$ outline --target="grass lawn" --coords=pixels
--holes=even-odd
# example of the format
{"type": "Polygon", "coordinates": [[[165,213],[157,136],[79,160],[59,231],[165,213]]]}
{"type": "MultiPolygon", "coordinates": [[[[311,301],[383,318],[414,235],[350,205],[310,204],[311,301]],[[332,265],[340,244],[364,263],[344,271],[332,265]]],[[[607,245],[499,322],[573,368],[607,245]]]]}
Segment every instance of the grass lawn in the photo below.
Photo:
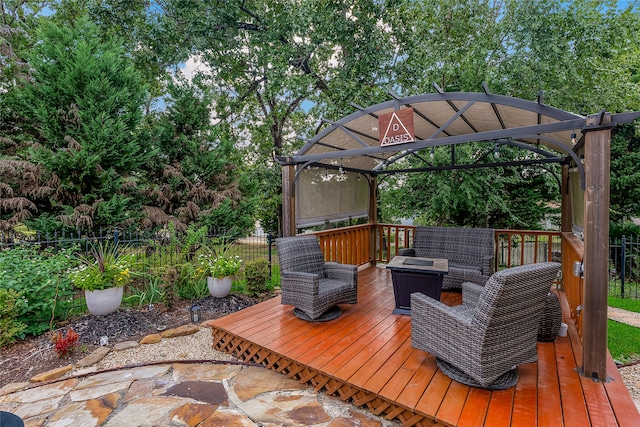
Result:
{"type": "Polygon", "coordinates": [[[640,313],[640,300],[631,298],[622,298],[614,296],[608,296],[608,306],[626,310],[640,313]]]}
{"type": "MultiPolygon", "coordinates": [[[[640,347],[637,346],[640,341],[640,328],[635,327],[621,323],[612,320],[608,320],[608,348],[614,360],[624,363],[640,360],[640,347]]],[[[626,298],[612,297],[607,298],[609,306],[640,313],[640,300],[626,298]]]]}

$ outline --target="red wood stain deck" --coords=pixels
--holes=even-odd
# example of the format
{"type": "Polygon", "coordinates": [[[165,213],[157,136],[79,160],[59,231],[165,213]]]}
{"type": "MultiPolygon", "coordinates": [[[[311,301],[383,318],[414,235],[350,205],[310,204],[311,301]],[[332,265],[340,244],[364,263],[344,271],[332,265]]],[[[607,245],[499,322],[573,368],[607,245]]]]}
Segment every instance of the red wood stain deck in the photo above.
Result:
{"type": "MultiPolygon", "coordinates": [[[[550,343],[538,343],[538,362],[518,367],[519,381],[511,390],[489,391],[466,386],[450,379],[437,369],[434,356],[411,347],[411,316],[393,315],[394,301],[390,272],[382,267],[360,267],[358,283],[358,305],[342,305],[343,314],[337,319],[326,322],[306,322],[296,318],[291,307],[280,304],[280,299],[276,298],[206,323],[212,330],[214,348],[232,354],[245,361],[259,363],[343,400],[368,409],[375,414],[398,420],[405,426],[589,426],[640,426],[640,416],[610,356],[608,362],[609,382],[602,383],[580,376],[578,371],[582,358],[582,347],[573,321],[568,317],[569,309],[564,293],[559,292],[564,320],[569,326],[569,334],[550,343]]],[[[441,300],[451,306],[462,302],[458,292],[443,292],[441,300]]]]}

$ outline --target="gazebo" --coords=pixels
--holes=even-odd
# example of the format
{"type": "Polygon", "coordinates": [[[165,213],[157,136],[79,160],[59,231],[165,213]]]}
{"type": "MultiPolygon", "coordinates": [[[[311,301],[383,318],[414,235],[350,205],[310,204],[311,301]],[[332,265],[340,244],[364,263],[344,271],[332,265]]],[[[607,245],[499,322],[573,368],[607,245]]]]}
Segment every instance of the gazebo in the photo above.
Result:
{"type": "MultiPolygon", "coordinates": [[[[562,197],[561,218],[563,283],[569,302],[572,316],[579,327],[583,343],[581,375],[600,381],[607,381],[607,302],[608,268],[607,253],[609,238],[610,137],[612,127],[640,118],[640,112],[614,114],[604,111],[586,117],[542,104],[542,92],[535,101],[491,94],[485,84],[482,93],[444,92],[434,84],[437,93],[402,98],[392,93],[389,101],[367,107],[352,104],[357,111],[336,122],[327,122],[328,126],[293,155],[278,158],[282,168],[283,206],[283,236],[294,236],[298,228],[349,218],[368,217],[370,224],[376,225],[376,189],[379,177],[385,174],[401,172],[428,172],[438,170],[557,163],[562,165],[561,193],[562,197]],[[458,144],[488,141],[496,146],[508,145],[534,153],[516,162],[496,159],[487,163],[455,164],[455,148],[458,144]],[[433,167],[427,159],[429,150],[438,146],[448,146],[452,153],[450,165],[433,167]],[[408,169],[387,168],[407,156],[417,156],[424,160],[421,167],[408,169]]],[[[375,262],[375,238],[370,238],[368,261],[375,262]]]]}

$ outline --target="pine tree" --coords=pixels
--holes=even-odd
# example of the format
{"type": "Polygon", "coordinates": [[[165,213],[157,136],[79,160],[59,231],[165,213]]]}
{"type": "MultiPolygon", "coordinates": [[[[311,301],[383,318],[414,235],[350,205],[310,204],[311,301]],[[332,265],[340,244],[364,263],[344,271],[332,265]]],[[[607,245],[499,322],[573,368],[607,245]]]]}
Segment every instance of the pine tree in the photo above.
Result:
{"type": "Polygon", "coordinates": [[[145,86],[121,43],[115,37],[105,41],[99,38],[97,27],[86,20],[80,20],[71,27],[64,27],[45,21],[37,35],[38,42],[29,54],[32,76],[21,92],[21,100],[37,130],[37,143],[32,149],[32,157],[60,182],[51,198],[50,211],[67,226],[83,229],[91,229],[103,226],[125,226],[133,222],[136,203],[133,190],[137,172],[152,154],[141,145],[139,130],[145,96],[145,86]]]}
{"type": "Polygon", "coordinates": [[[240,187],[238,166],[241,160],[231,141],[221,136],[216,127],[211,124],[211,90],[197,78],[191,83],[178,75],[167,84],[166,109],[150,122],[150,130],[154,147],[159,152],[147,166],[147,182],[140,187],[145,201],[143,227],[152,228],[172,223],[180,230],[185,230],[189,224],[198,223],[207,225],[211,228],[229,228],[236,226],[242,229],[253,226],[251,218],[240,206],[243,198],[240,187]]]}

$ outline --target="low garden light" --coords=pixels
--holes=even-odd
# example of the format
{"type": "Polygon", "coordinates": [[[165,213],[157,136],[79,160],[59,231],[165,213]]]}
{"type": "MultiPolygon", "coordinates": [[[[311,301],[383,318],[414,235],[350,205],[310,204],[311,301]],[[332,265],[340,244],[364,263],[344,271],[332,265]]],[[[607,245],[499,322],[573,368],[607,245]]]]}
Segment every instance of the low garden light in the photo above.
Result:
{"type": "Polygon", "coordinates": [[[200,321],[200,314],[201,316],[200,310],[200,306],[198,305],[192,305],[190,309],[190,313],[191,321],[192,323],[196,323],[200,321]]]}

